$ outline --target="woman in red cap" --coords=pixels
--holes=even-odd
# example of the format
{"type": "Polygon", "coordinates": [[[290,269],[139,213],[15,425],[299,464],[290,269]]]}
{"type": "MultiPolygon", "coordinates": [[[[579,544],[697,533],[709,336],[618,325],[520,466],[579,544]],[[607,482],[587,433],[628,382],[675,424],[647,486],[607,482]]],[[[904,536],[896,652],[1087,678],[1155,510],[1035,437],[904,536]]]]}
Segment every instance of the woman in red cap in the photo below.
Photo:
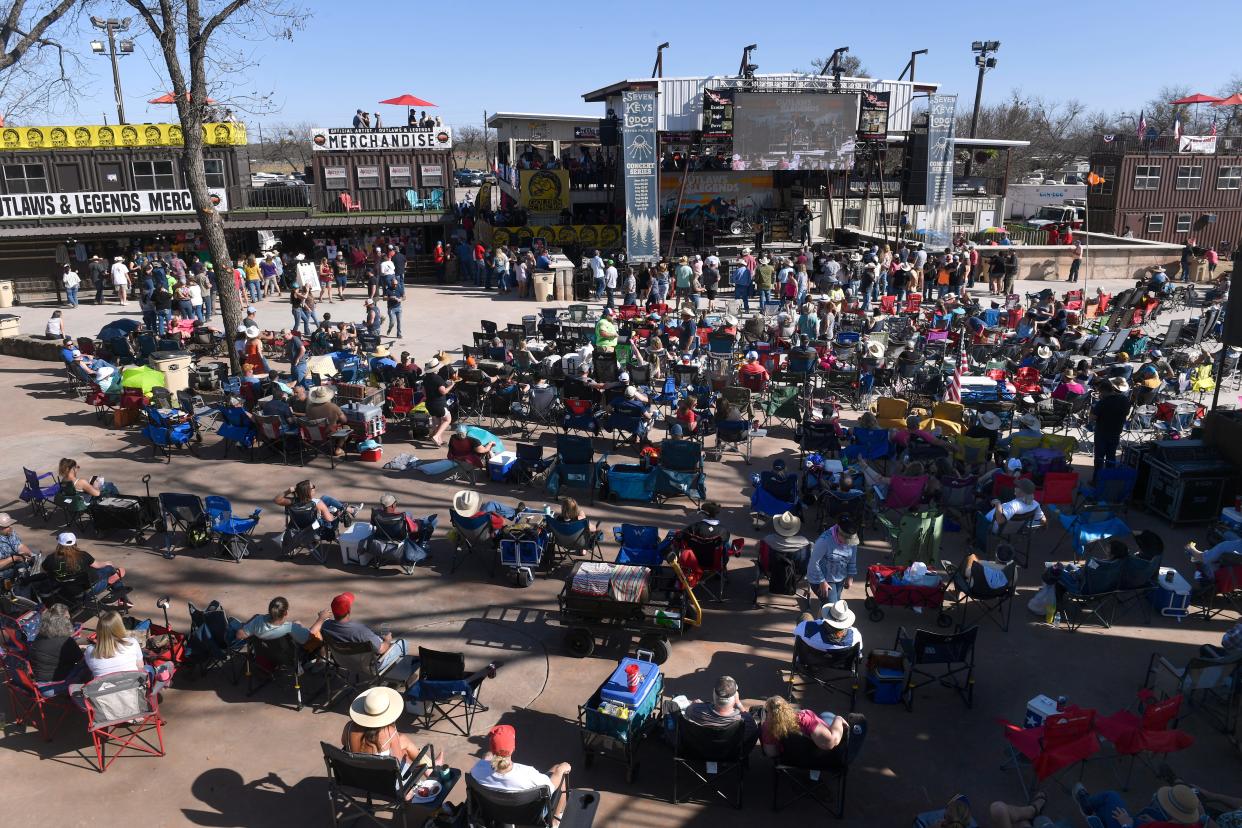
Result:
{"type": "Polygon", "coordinates": [[[561,820],[566,804],[569,773],[572,767],[563,761],[555,765],[545,774],[528,765],[515,763],[512,759],[516,744],[516,731],[511,725],[498,725],[489,730],[487,754],[471,769],[471,775],[480,785],[494,790],[515,792],[530,790],[537,787],[545,787],[551,792],[556,821],[561,820]]]}

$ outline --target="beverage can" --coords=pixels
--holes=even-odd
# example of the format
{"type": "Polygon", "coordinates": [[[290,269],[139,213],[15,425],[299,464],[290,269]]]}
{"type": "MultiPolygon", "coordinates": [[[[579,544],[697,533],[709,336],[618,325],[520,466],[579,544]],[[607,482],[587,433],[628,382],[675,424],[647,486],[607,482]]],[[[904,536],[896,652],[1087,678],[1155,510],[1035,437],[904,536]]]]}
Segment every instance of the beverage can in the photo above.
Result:
{"type": "Polygon", "coordinates": [[[1066,708],[1068,703],[1068,699],[1066,695],[1058,696],[1056,703],[1058,711],[1062,711],[1066,708]]]}
{"type": "Polygon", "coordinates": [[[1166,573],[1165,577],[1166,583],[1172,584],[1175,579],[1175,570],[1169,569],[1166,573]]]}

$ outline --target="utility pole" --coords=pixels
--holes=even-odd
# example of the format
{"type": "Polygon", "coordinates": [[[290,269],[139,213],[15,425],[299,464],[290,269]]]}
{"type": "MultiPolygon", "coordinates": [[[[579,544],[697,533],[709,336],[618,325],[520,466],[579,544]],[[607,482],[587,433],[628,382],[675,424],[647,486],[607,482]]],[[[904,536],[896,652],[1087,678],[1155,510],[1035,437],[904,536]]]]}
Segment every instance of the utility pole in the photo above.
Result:
{"type": "MultiPolygon", "coordinates": [[[[997,65],[996,58],[991,56],[1000,48],[1000,41],[973,41],[971,50],[976,53],[975,62],[978,69],[977,84],[970,131],[970,138],[976,138],[985,73],[997,65]]],[[[964,171],[966,176],[970,176],[972,169],[973,155],[967,158],[964,171]]]]}
{"type": "MultiPolygon", "coordinates": [[[[107,49],[102,41],[94,40],[89,43],[94,54],[106,54],[110,59],[114,84],[114,90],[118,116],[118,123],[122,125],[127,123],[124,110],[123,97],[118,61],[118,44],[115,33],[128,31],[132,18],[117,19],[115,18],[103,19],[91,16],[91,24],[107,34],[107,49]]],[[[125,39],[120,41],[120,56],[132,54],[134,48],[133,40],[125,39]]]]}
{"type": "Polygon", "coordinates": [[[929,49],[919,49],[911,52],[910,59],[899,75],[897,80],[903,80],[908,70],[910,76],[909,80],[912,84],[915,80],[915,68],[917,56],[928,54],[929,49]]]}

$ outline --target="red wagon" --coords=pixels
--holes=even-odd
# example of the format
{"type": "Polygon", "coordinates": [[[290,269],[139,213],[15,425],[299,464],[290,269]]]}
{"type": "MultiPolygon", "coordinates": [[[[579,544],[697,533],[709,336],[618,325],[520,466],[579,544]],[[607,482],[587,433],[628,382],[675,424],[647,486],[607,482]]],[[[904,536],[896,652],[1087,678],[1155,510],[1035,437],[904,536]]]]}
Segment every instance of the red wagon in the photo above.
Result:
{"type": "Polygon", "coordinates": [[[937,576],[934,584],[920,585],[899,583],[907,568],[903,566],[873,565],[867,568],[865,586],[865,604],[870,621],[881,621],[885,615],[881,607],[891,607],[918,608],[937,612],[936,623],[940,628],[952,626],[952,617],[942,610],[945,595],[948,584],[933,571],[929,569],[928,576],[937,576]]]}

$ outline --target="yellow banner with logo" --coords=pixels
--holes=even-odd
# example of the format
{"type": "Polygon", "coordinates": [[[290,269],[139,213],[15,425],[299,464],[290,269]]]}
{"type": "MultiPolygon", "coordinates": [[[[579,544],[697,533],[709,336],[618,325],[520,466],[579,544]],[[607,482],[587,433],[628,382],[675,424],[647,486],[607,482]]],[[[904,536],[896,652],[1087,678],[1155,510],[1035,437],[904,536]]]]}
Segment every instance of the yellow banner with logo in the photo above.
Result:
{"type": "Polygon", "coordinates": [[[557,213],[570,207],[570,182],[568,170],[521,170],[519,181],[519,205],[528,211],[557,213]]]}
{"type": "MultiPolygon", "coordinates": [[[[111,148],[174,147],[184,145],[184,137],[181,127],[176,124],[147,124],[59,126],[13,126],[0,129],[0,150],[33,150],[111,148]]],[[[221,123],[202,124],[204,144],[217,146],[246,145],[247,141],[245,126],[239,123],[221,123]]]]}

